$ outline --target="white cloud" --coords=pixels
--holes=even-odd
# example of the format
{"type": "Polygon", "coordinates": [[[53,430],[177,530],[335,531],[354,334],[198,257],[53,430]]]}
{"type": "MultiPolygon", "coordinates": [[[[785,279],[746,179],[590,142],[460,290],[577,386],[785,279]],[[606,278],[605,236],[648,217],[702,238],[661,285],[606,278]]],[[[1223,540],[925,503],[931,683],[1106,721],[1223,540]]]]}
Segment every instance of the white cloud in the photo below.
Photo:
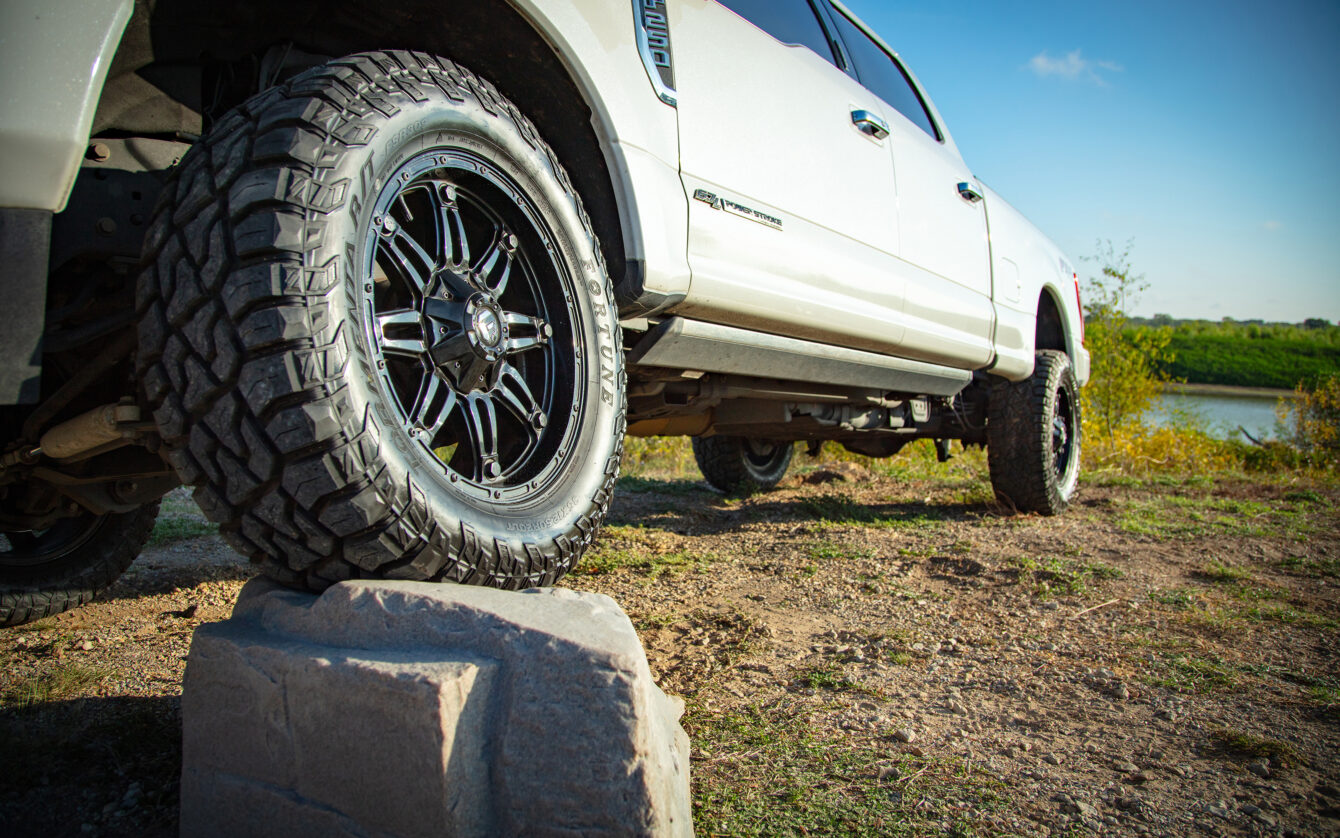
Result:
{"type": "Polygon", "coordinates": [[[1083,57],[1081,49],[1075,49],[1062,57],[1054,58],[1044,50],[1031,58],[1027,65],[1030,70],[1040,77],[1056,76],[1064,79],[1088,81],[1101,86],[1107,86],[1107,81],[1098,71],[1113,73],[1124,71],[1124,66],[1109,60],[1096,61],[1083,57]]]}

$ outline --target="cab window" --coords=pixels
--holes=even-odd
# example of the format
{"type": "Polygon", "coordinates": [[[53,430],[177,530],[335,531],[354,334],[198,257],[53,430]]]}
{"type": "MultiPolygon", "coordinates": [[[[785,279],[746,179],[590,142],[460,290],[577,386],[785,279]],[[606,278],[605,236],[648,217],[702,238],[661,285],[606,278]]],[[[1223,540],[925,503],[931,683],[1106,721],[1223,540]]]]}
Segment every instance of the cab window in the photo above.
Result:
{"type": "Polygon", "coordinates": [[[807,47],[830,63],[834,63],[833,51],[826,34],[808,0],[717,0],[723,5],[783,43],[801,45],[807,47]]]}

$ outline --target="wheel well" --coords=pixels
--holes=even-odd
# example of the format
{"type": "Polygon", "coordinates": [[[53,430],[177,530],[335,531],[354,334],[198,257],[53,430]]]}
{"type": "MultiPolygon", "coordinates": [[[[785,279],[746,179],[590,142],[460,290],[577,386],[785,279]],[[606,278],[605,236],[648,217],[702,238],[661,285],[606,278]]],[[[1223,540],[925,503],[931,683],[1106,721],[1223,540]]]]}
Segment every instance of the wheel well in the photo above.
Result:
{"type": "Polygon", "coordinates": [[[591,122],[591,110],[558,55],[528,21],[503,0],[245,0],[219,2],[192,0],[151,0],[139,3],[114,60],[94,124],[94,133],[113,136],[198,134],[230,108],[258,91],[264,53],[271,46],[288,44],[299,54],[336,57],[367,50],[396,48],[425,51],[451,59],[489,79],[532,120],[563,163],[590,217],[616,284],[626,269],[617,202],[606,160],[591,122]]]}
{"type": "Polygon", "coordinates": [[[1064,324],[1056,301],[1049,292],[1044,291],[1041,296],[1037,313],[1035,339],[1035,350],[1056,350],[1068,353],[1064,324]]]}

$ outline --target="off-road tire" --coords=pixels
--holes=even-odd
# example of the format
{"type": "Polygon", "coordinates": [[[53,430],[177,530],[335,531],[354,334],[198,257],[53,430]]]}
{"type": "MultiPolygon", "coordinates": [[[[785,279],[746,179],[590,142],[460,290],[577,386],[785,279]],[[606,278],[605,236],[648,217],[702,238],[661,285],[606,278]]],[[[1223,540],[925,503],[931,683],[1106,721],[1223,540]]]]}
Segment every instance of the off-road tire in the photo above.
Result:
{"type": "MultiPolygon", "coordinates": [[[[159,508],[158,500],[126,513],[115,513],[99,516],[89,514],[59,522],[56,527],[79,527],[79,536],[63,549],[56,550],[49,559],[27,566],[10,565],[0,553],[0,626],[15,626],[50,616],[87,604],[119,578],[139,554],[151,535],[159,508]]],[[[51,537],[55,528],[36,538],[51,537]]]]}
{"type": "MultiPolygon", "coordinates": [[[[611,285],[592,227],[569,178],[533,125],[488,82],[447,60],[419,53],[388,51],[352,55],[305,72],[232,110],[192,149],[164,193],[148,235],[137,299],[142,313],[137,368],[171,463],[230,544],[283,584],[319,590],[347,578],[442,580],[513,589],[553,584],[589,547],[608,509],[618,470],[625,427],[625,375],[611,285]],[[509,206],[478,205],[523,220],[504,257],[528,264],[525,286],[561,309],[540,357],[569,396],[553,398],[553,412],[537,418],[532,454],[515,466],[518,477],[498,477],[503,425],[473,438],[482,478],[452,470],[465,442],[430,448],[440,429],[419,427],[427,412],[406,408],[389,368],[393,314],[378,314],[383,285],[408,285],[383,273],[385,219],[410,210],[387,202],[398,180],[424,184],[422,197],[449,209],[466,200],[436,178],[443,173],[509,206]],[[554,283],[530,282],[550,270],[554,283]],[[373,226],[380,201],[387,215],[373,226]]],[[[498,348],[502,303],[464,330],[498,348]]],[[[445,210],[436,224],[443,244],[436,256],[451,262],[451,225],[445,210]]],[[[434,266],[419,291],[453,282],[434,266]]],[[[426,358],[434,327],[423,321],[420,350],[426,358]]]]}
{"type": "Polygon", "coordinates": [[[1068,356],[1058,350],[1037,351],[1034,373],[1022,382],[996,381],[990,393],[987,430],[989,471],[995,495],[1001,503],[1018,511],[1055,515],[1065,510],[1075,490],[1080,468],[1081,435],[1079,392],[1068,356]]]}
{"type": "Polygon", "coordinates": [[[698,467],[709,484],[727,494],[774,488],[786,474],[792,459],[794,447],[790,442],[754,441],[742,437],[725,436],[693,437],[692,448],[698,467]]]}

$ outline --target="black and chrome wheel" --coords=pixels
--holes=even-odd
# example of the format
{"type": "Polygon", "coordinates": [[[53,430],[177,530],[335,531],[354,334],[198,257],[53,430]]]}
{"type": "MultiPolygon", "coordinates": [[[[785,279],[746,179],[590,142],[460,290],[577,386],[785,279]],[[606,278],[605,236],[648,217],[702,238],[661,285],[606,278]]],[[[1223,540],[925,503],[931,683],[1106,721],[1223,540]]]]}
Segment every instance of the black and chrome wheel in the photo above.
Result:
{"type": "Polygon", "coordinates": [[[114,583],[140,553],[152,532],[159,504],[155,501],[128,513],[97,515],[89,513],[58,519],[37,529],[24,529],[7,525],[0,535],[0,626],[18,625],[62,612],[85,604],[114,583]]]}
{"type": "Polygon", "coordinates": [[[696,462],[708,483],[721,491],[729,493],[756,490],[768,490],[775,487],[785,475],[792,459],[794,448],[792,443],[727,436],[693,437],[692,446],[696,462]]]}
{"type": "Polygon", "coordinates": [[[311,70],[249,101],[222,119],[185,159],[151,228],[141,293],[140,371],[170,460],[227,540],[282,582],[317,589],[350,577],[449,580],[511,588],[552,584],[590,544],[606,512],[617,472],[624,428],[624,373],[612,292],[596,238],[567,176],[531,124],[487,82],[444,60],[402,51],[354,55],[311,70]]]}
{"type": "Polygon", "coordinates": [[[1081,425],[1078,390],[1068,356],[1059,351],[1038,351],[1034,371],[1030,379],[1016,383],[998,381],[991,392],[988,416],[988,460],[993,489],[1001,502],[1022,511],[1052,515],[1060,513],[1067,507],[1076,487],[1080,470],[1081,425]]]}
{"type": "Polygon", "coordinates": [[[572,386],[581,365],[576,334],[583,320],[554,244],[527,197],[509,184],[505,173],[472,152],[450,149],[432,149],[410,158],[387,182],[376,201],[364,244],[368,261],[361,305],[367,342],[375,361],[382,399],[393,406],[403,431],[430,456],[440,459],[458,490],[484,500],[521,501],[541,488],[561,466],[579,428],[580,398],[591,396],[572,386]]]}

